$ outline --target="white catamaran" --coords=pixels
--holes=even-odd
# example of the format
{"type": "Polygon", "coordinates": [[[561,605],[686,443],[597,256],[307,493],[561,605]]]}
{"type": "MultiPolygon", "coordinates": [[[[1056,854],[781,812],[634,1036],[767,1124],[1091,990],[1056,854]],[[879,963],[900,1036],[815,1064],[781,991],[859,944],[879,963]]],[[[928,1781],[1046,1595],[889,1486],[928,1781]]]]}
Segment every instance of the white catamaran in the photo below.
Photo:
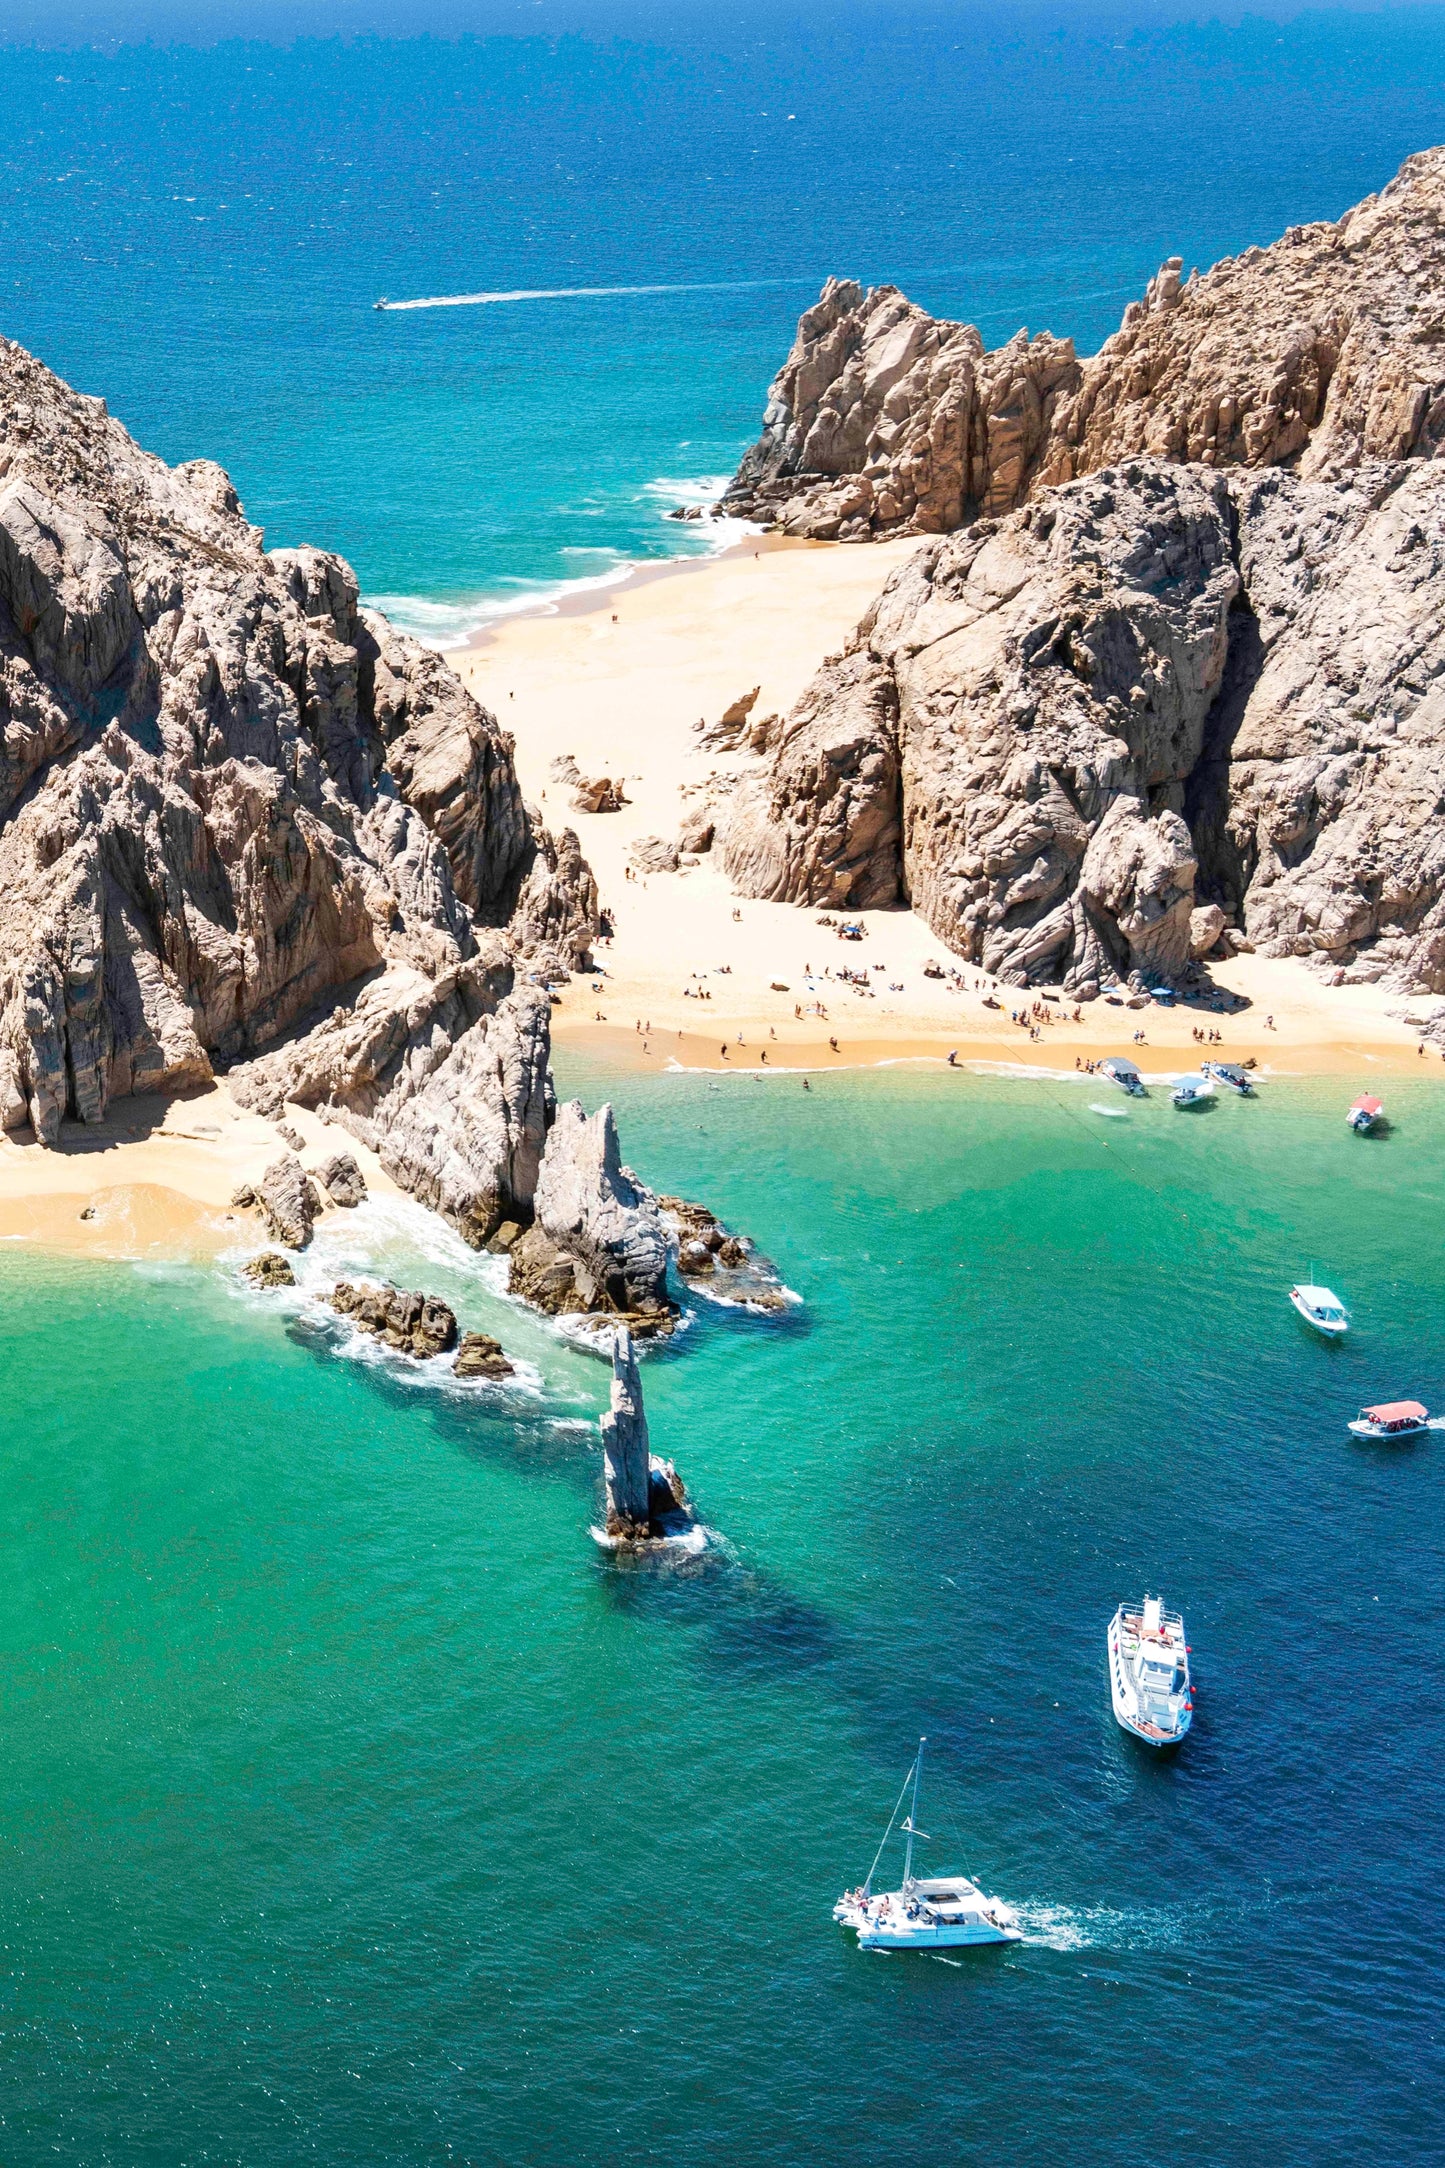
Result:
{"type": "Polygon", "coordinates": [[[1013,1910],[999,1900],[986,1896],[967,1875],[919,1879],[912,1874],[914,1840],[927,1841],[927,1834],[917,1827],[917,1809],[925,1740],[920,1739],[917,1757],[908,1774],[866,1880],[859,1888],[845,1892],[834,1908],[834,1919],[856,1932],[860,1948],[887,1950],[924,1950],[1021,1941],[1022,1935],[1013,1910]],[[911,1784],[912,1796],[909,1811],[901,1825],[907,1839],[901,1888],[874,1895],[871,1882],[911,1784]]]}

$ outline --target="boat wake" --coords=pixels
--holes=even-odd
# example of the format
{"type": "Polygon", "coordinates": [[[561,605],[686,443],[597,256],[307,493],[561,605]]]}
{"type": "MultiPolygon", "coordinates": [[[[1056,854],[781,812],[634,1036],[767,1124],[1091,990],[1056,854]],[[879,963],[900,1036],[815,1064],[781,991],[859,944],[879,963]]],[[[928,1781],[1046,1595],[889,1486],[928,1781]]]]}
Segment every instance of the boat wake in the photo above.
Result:
{"type": "Polygon", "coordinates": [[[1129,1119],[1128,1111],[1124,1107],[1112,1106],[1099,1102],[1089,1102],[1089,1110],[1103,1117],[1114,1119],[1129,1119]]]}
{"type": "Polygon", "coordinates": [[[741,281],[668,283],[553,289],[488,290],[461,294],[378,301],[373,308],[386,313],[557,300],[773,290],[791,286],[817,288],[821,282],[816,275],[741,281]]]}
{"type": "Polygon", "coordinates": [[[1184,1939],[1185,1921],[1179,1912],[1158,1908],[1073,1907],[1042,1904],[1021,1904],[1014,1906],[1025,1944],[1065,1952],[1085,1950],[1145,1951],[1177,1947],[1184,1939]]]}

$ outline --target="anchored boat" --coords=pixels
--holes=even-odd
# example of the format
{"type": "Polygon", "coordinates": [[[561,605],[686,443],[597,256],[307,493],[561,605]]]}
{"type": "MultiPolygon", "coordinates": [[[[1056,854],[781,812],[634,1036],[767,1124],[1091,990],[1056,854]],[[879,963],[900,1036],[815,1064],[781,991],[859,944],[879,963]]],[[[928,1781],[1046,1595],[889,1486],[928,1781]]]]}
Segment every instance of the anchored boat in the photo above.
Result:
{"type": "Polygon", "coordinates": [[[884,1950],[927,1950],[1020,1941],[1022,1937],[1015,1913],[1003,1902],[985,1895],[967,1875],[919,1879],[911,1873],[915,1839],[929,1841],[916,1822],[925,1739],[920,1739],[917,1758],[909,1771],[867,1878],[859,1888],[845,1892],[834,1907],[834,1920],[856,1931],[859,1947],[884,1950]],[[911,1786],[911,1802],[901,1827],[907,1838],[902,1883],[899,1890],[873,1894],[872,1879],[911,1786]]]}
{"type": "Polygon", "coordinates": [[[1347,1124],[1357,1133],[1365,1134],[1370,1132],[1383,1115],[1383,1104],[1379,1099],[1367,1094],[1361,1094],[1352,1105],[1347,1115],[1347,1124]]]}
{"type": "Polygon", "coordinates": [[[1341,1338],[1350,1326],[1348,1313],[1340,1298],[1326,1287],[1305,1283],[1289,1289],[1289,1300],[1300,1316],[1313,1328],[1328,1338],[1341,1338]]]}
{"type": "Polygon", "coordinates": [[[1358,1418],[1347,1425],[1350,1433],[1358,1438],[1376,1440],[1399,1440],[1425,1432],[1445,1429],[1445,1418],[1431,1417],[1423,1403],[1406,1400],[1362,1407],[1358,1418]]]}
{"type": "Polygon", "coordinates": [[[1213,1097],[1213,1087],[1208,1078],[1201,1075],[1190,1075],[1178,1079],[1171,1093],[1172,1102],[1176,1108],[1189,1109],[1210,1103],[1213,1097]]]}
{"type": "Polygon", "coordinates": [[[1147,1096],[1140,1071],[1133,1062],[1123,1057],[1108,1057],[1100,1065],[1100,1073],[1119,1086],[1130,1096],[1147,1096]]]}
{"type": "Polygon", "coordinates": [[[1121,1604],[1109,1624],[1107,1643],[1113,1709],[1119,1726],[1156,1749],[1179,1744],[1192,1724],[1193,1703],[1187,1647],[1182,1616],[1164,1611],[1161,1597],[1146,1595],[1141,1605],[1121,1604]]]}
{"type": "Polygon", "coordinates": [[[1254,1086],[1246,1070],[1238,1064],[1208,1061],[1200,1064],[1204,1075],[1217,1081],[1241,1096],[1254,1096],[1254,1086]]]}

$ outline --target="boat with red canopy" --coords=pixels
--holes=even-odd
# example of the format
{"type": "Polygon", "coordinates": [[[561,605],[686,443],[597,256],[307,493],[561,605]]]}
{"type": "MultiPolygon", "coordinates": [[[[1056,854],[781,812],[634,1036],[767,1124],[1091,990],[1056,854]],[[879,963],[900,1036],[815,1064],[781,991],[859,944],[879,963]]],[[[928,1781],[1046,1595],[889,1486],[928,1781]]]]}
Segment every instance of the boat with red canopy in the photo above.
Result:
{"type": "Polygon", "coordinates": [[[1445,1418],[1431,1417],[1424,1404],[1412,1399],[1363,1407],[1358,1418],[1347,1425],[1352,1435],[1367,1439],[1400,1439],[1427,1431],[1445,1429],[1445,1418]]]}
{"type": "Polygon", "coordinates": [[[1358,1133],[1368,1133],[1384,1113],[1383,1104],[1377,1097],[1362,1093],[1352,1105],[1347,1116],[1347,1124],[1358,1133]]]}

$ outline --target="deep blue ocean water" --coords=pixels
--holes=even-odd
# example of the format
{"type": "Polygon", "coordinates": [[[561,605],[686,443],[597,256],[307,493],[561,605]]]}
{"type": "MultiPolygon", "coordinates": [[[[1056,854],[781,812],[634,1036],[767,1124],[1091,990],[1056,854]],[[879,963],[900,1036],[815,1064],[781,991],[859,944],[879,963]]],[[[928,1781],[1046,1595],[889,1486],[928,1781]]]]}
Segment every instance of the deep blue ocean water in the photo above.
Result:
{"type": "Polygon", "coordinates": [[[0,52],[0,327],[110,406],[166,458],[217,457],[273,541],[336,547],[411,626],[453,636],[489,606],[613,571],[620,562],[708,545],[663,516],[692,486],[726,474],[752,435],[798,314],[830,271],[899,284],[931,309],[977,321],[990,341],[1046,327],[1096,347],[1166,253],[1204,264],[1302,220],[1335,215],[1388,178],[1408,151],[1445,137],[1445,16],[1438,9],[1195,27],[1001,16],[966,7],[894,7],[818,18],[676,16],[669,35],[382,39],[0,52]],[[642,283],[727,289],[377,314],[376,297],[642,283]]]}

